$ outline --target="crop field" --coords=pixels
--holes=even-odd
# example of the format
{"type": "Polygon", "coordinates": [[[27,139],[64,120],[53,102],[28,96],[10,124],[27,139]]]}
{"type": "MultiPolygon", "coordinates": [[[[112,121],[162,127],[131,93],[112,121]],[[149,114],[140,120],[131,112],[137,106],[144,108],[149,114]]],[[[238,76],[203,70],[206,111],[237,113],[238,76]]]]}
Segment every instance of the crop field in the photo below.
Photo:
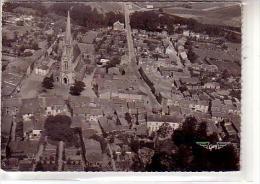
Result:
{"type": "Polygon", "coordinates": [[[214,6],[214,3],[212,7],[201,6],[203,7],[199,8],[198,4],[197,7],[192,9],[180,7],[176,7],[166,8],[163,9],[164,12],[172,15],[176,15],[187,18],[191,18],[191,17],[202,23],[207,24],[225,25],[229,26],[240,27],[241,25],[241,9],[240,5],[235,4],[237,5],[223,6],[214,6]]]}

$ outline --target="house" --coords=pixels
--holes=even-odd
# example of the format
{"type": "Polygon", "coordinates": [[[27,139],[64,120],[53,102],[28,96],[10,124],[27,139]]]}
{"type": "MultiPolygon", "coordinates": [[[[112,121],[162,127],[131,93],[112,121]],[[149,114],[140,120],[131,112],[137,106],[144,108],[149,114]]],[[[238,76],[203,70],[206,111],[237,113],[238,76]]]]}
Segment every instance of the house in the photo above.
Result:
{"type": "Polygon", "coordinates": [[[180,81],[182,84],[187,85],[196,85],[200,82],[199,78],[194,77],[192,78],[181,78],[180,81]]]}
{"type": "Polygon", "coordinates": [[[209,102],[204,100],[200,100],[198,101],[191,101],[190,105],[189,103],[189,108],[195,111],[206,113],[208,112],[209,106],[209,102]],[[193,103],[194,102],[196,103],[193,103]]]}
{"type": "Polygon", "coordinates": [[[37,75],[46,76],[47,75],[49,71],[49,67],[46,65],[40,65],[35,68],[35,72],[37,75]]]}
{"type": "Polygon", "coordinates": [[[113,29],[119,31],[123,31],[124,29],[124,23],[120,23],[120,21],[116,21],[113,25],[113,29]]]}
{"type": "Polygon", "coordinates": [[[188,30],[184,30],[183,32],[183,36],[189,37],[188,36],[190,35],[190,31],[188,30]]]}
{"type": "Polygon", "coordinates": [[[80,107],[78,108],[82,107],[85,107],[89,105],[91,99],[89,97],[81,96],[74,96],[70,95],[68,100],[69,102],[69,106],[73,109],[75,107],[80,107]]]}
{"type": "Polygon", "coordinates": [[[217,82],[208,82],[204,84],[203,87],[203,88],[208,89],[220,89],[220,84],[217,82]]]}
{"type": "Polygon", "coordinates": [[[185,51],[181,51],[183,52],[179,52],[181,53],[179,54],[182,61],[184,61],[188,58],[186,52],[185,51]]]}
{"type": "Polygon", "coordinates": [[[59,96],[51,96],[47,97],[42,97],[43,99],[43,105],[45,108],[45,115],[47,116],[52,115],[54,116],[59,114],[70,115],[69,113],[69,109],[68,109],[67,105],[64,100],[63,97],[59,96]]]}
{"type": "Polygon", "coordinates": [[[222,125],[223,130],[226,136],[227,139],[228,137],[228,140],[237,141],[238,139],[238,132],[234,126],[232,122],[228,121],[224,121],[221,125],[222,125]]]}
{"type": "Polygon", "coordinates": [[[225,110],[224,107],[225,106],[221,100],[217,99],[216,100],[212,100],[211,105],[211,109],[212,119],[216,121],[220,121],[223,120],[223,119],[228,117],[228,111],[225,110]]]}
{"type": "Polygon", "coordinates": [[[84,164],[83,159],[81,154],[82,154],[81,150],[80,149],[73,146],[74,147],[65,147],[64,151],[65,155],[64,164],[64,171],[84,171],[84,164]]]}
{"type": "Polygon", "coordinates": [[[81,43],[89,44],[93,44],[98,34],[98,32],[94,31],[91,30],[91,31],[86,32],[86,34],[82,35],[81,34],[82,38],[80,40],[81,43]]]}
{"type": "Polygon", "coordinates": [[[112,92],[111,97],[113,98],[117,97],[118,98],[123,99],[127,101],[143,101],[145,97],[146,96],[147,96],[146,94],[140,91],[136,91],[132,90],[134,91],[126,90],[118,90],[118,92],[112,92]]]}
{"type": "Polygon", "coordinates": [[[107,134],[112,133],[124,131],[128,129],[127,122],[121,122],[119,118],[114,117],[110,117],[110,116],[108,117],[102,117],[98,119],[99,124],[102,130],[102,132],[107,134]]]}
{"type": "Polygon", "coordinates": [[[103,112],[101,108],[91,108],[89,109],[88,120],[91,121],[96,121],[97,123],[98,119],[98,118],[103,117],[103,112]]]}
{"type": "Polygon", "coordinates": [[[202,63],[201,68],[203,71],[212,72],[213,73],[218,71],[218,67],[215,65],[203,64],[202,63]]]}
{"type": "Polygon", "coordinates": [[[155,7],[152,5],[148,5],[150,4],[146,5],[146,8],[149,9],[153,9],[155,7]]]}
{"type": "Polygon", "coordinates": [[[55,160],[57,160],[57,152],[58,148],[57,145],[53,145],[49,143],[47,143],[44,147],[43,152],[41,156],[41,157],[40,161],[44,163],[45,161],[45,164],[47,160],[47,163],[51,164],[55,164],[55,160]]]}
{"type": "Polygon", "coordinates": [[[16,158],[23,158],[34,159],[36,154],[38,150],[38,146],[39,142],[37,141],[11,141],[9,145],[11,156],[11,157],[16,158]]]}
{"type": "Polygon", "coordinates": [[[84,107],[72,107],[72,116],[75,117],[79,117],[84,119],[87,120],[89,115],[88,116],[90,109],[89,111],[90,107],[86,106],[82,106],[84,107]]]}
{"type": "Polygon", "coordinates": [[[20,160],[19,163],[18,167],[18,171],[32,171],[33,167],[33,163],[31,159],[22,159],[24,160],[20,160]]]}
{"type": "Polygon", "coordinates": [[[137,125],[135,128],[135,135],[139,137],[147,137],[148,135],[148,130],[146,125],[144,124],[139,124],[141,125],[137,125]]]}
{"type": "Polygon", "coordinates": [[[22,104],[22,102],[20,98],[2,98],[1,103],[1,115],[4,116],[16,116],[19,112],[19,110],[22,104]]]}
{"type": "Polygon", "coordinates": [[[182,119],[181,117],[168,115],[164,115],[150,114],[151,115],[147,115],[147,126],[149,135],[151,135],[153,131],[154,132],[158,131],[161,125],[163,125],[165,123],[169,124],[172,129],[174,130],[178,128],[180,126],[182,119]]]}
{"type": "Polygon", "coordinates": [[[26,99],[22,99],[22,105],[20,109],[20,113],[23,119],[23,121],[30,121],[30,117],[31,118],[36,115],[42,113],[43,113],[44,110],[41,105],[42,103],[42,99],[38,98],[30,98],[26,99]]]}
{"type": "Polygon", "coordinates": [[[108,74],[116,75],[120,75],[121,74],[118,67],[110,67],[108,70],[108,74]]]}

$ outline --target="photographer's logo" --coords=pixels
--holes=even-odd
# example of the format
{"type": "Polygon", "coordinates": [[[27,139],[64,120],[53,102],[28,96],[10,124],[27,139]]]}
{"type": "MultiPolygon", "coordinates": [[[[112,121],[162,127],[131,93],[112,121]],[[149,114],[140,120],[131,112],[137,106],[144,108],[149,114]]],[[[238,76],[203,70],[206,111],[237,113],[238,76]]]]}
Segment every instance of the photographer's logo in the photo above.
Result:
{"type": "Polygon", "coordinates": [[[230,142],[218,142],[215,144],[210,144],[212,143],[205,141],[207,142],[197,142],[195,143],[209,150],[216,149],[220,149],[230,144],[230,142]]]}

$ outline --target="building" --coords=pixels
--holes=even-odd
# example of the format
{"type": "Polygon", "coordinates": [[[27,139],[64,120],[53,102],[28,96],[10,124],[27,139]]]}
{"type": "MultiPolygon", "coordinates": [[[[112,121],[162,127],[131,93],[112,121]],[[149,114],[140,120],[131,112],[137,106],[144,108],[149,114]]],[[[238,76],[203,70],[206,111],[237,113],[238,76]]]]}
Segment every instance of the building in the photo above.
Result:
{"type": "MultiPolygon", "coordinates": [[[[69,85],[73,84],[76,79],[77,75],[80,71],[75,70],[80,67],[76,66],[78,66],[84,58],[82,55],[82,48],[76,41],[77,40],[73,40],[71,30],[70,17],[69,10],[68,13],[66,26],[66,30],[64,40],[59,43],[59,47],[61,51],[61,62],[60,62],[58,67],[53,71],[54,81],[60,84],[65,85],[69,85]]],[[[86,48],[84,47],[83,47],[84,50],[86,48]]],[[[84,75],[80,75],[83,76],[84,78],[84,75]]],[[[83,67],[81,67],[81,68],[85,68],[83,67]]]]}
{"type": "Polygon", "coordinates": [[[43,97],[44,101],[43,100],[43,104],[45,108],[45,115],[47,116],[52,115],[54,116],[58,114],[62,114],[66,115],[67,113],[69,116],[69,110],[64,100],[61,96],[53,96],[49,97],[43,97]]]}
{"type": "Polygon", "coordinates": [[[20,109],[20,114],[22,117],[24,122],[25,121],[30,121],[32,117],[37,115],[41,113],[43,113],[43,108],[41,107],[42,101],[41,99],[37,98],[32,98],[28,99],[22,99],[22,105],[20,109]]]}
{"type": "Polygon", "coordinates": [[[150,135],[154,132],[158,131],[161,125],[163,125],[165,123],[169,124],[170,126],[173,130],[177,129],[180,125],[182,121],[182,119],[181,117],[166,115],[161,115],[151,114],[147,116],[147,126],[149,135],[150,135]]]}
{"type": "Polygon", "coordinates": [[[119,31],[123,31],[124,29],[124,23],[121,23],[118,21],[113,24],[113,29],[119,31]]]}
{"type": "Polygon", "coordinates": [[[65,45],[64,50],[62,54],[61,63],[60,78],[60,82],[65,85],[70,84],[74,82],[73,80],[74,74],[72,66],[73,51],[72,42],[71,30],[70,23],[70,19],[69,10],[68,12],[67,25],[66,29],[65,40],[65,45]]]}
{"type": "Polygon", "coordinates": [[[204,84],[203,88],[208,89],[220,89],[220,84],[216,82],[208,82],[204,84]]]}
{"type": "Polygon", "coordinates": [[[35,68],[35,73],[42,76],[46,76],[48,74],[49,68],[49,67],[45,65],[41,65],[35,68]]]}

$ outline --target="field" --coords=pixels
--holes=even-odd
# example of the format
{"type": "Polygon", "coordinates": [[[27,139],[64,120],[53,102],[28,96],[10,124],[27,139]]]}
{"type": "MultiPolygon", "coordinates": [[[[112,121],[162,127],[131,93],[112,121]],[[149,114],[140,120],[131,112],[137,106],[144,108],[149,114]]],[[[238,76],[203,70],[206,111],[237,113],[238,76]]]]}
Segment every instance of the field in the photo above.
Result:
{"type": "Polygon", "coordinates": [[[218,66],[218,67],[220,71],[224,71],[226,68],[232,75],[237,76],[241,74],[241,62],[240,64],[241,58],[241,49],[240,44],[231,43],[227,43],[228,49],[227,51],[223,51],[218,48],[215,47],[214,44],[206,44],[198,43],[200,44],[195,44],[199,47],[198,48],[194,48],[194,52],[203,60],[207,57],[210,58],[214,58],[218,60],[210,60],[208,64],[212,64],[218,66]]]}
{"type": "Polygon", "coordinates": [[[227,26],[240,27],[241,25],[241,9],[240,5],[237,4],[222,6],[213,3],[211,6],[201,6],[195,3],[194,4],[191,9],[182,7],[175,7],[163,8],[163,11],[169,14],[174,15],[175,15],[187,18],[193,18],[202,23],[206,24],[227,25],[227,26]]]}

